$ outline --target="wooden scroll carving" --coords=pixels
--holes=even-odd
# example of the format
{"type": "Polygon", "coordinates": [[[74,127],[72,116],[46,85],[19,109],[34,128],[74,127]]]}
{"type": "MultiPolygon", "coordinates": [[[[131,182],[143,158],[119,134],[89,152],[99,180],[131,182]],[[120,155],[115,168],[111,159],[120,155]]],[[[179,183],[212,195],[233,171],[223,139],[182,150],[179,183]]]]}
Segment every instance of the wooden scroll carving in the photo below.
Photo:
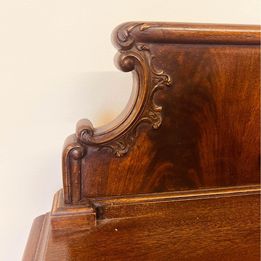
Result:
{"type": "Polygon", "coordinates": [[[83,119],[78,122],[76,128],[76,134],[71,136],[66,139],[63,156],[63,169],[64,195],[65,203],[77,203],[81,201],[81,164],[82,160],[88,152],[88,148],[95,148],[101,150],[105,148],[109,148],[115,157],[121,157],[128,153],[135,142],[137,134],[136,130],[141,123],[150,124],[153,129],[158,129],[162,123],[161,106],[154,101],[154,94],[158,91],[171,86],[172,81],[169,75],[160,69],[155,67],[154,62],[155,56],[151,53],[149,45],[144,44],[136,41],[135,34],[144,32],[154,25],[149,25],[142,23],[126,23],[117,28],[113,34],[114,38],[113,40],[115,45],[119,51],[116,57],[116,64],[119,69],[125,72],[133,72],[134,84],[131,97],[127,106],[118,118],[109,125],[98,128],[94,128],[91,122],[87,119],[83,119]]]}
{"type": "Polygon", "coordinates": [[[99,146],[99,148],[107,147],[111,148],[113,153],[118,157],[122,156],[127,153],[131,146],[135,141],[136,132],[137,126],[143,122],[147,122],[155,129],[159,128],[162,121],[161,110],[162,108],[154,102],[154,96],[155,92],[165,87],[170,86],[171,82],[170,77],[162,71],[158,71],[153,64],[153,60],[155,57],[151,54],[148,46],[136,42],[132,35],[132,31],[136,30],[145,31],[150,27],[145,24],[137,24],[129,26],[128,23],[125,27],[118,30],[116,42],[120,51],[119,55],[117,57],[117,62],[118,66],[122,71],[127,72],[133,71],[134,76],[136,80],[137,85],[135,85],[132,98],[127,110],[127,115],[125,111],[121,117],[122,119],[118,125],[108,128],[94,129],[90,121],[86,120],[81,120],[77,125],[76,135],[79,141],[85,145],[94,146],[99,146]]]}
{"type": "Polygon", "coordinates": [[[259,136],[260,130],[259,121],[260,45],[260,30],[258,26],[168,23],[148,23],[130,22],[120,26],[113,32],[113,43],[117,48],[116,63],[120,70],[133,73],[134,81],[133,90],[128,105],[118,118],[108,125],[95,129],[89,120],[79,120],[75,134],[66,139],[63,155],[63,167],[64,199],[66,203],[85,203],[95,197],[103,197],[168,192],[209,188],[259,184],[259,136]]]}

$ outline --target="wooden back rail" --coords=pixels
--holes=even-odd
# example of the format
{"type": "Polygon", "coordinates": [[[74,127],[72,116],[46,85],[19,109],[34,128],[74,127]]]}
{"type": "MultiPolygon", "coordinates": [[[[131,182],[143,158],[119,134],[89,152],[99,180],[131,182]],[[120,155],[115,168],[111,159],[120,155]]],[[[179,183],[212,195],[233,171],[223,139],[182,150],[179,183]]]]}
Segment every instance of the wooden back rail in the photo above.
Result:
{"type": "Polygon", "coordinates": [[[94,128],[90,120],[80,120],[77,124],[75,133],[67,138],[63,150],[63,189],[56,194],[51,212],[35,220],[23,260],[259,260],[260,198],[260,122],[260,30],[259,26],[139,22],[131,22],[120,25],[113,31],[113,42],[117,49],[116,64],[121,71],[133,73],[134,81],[133,90],[127,106],[117,119],[105,126],[94,128]]]}

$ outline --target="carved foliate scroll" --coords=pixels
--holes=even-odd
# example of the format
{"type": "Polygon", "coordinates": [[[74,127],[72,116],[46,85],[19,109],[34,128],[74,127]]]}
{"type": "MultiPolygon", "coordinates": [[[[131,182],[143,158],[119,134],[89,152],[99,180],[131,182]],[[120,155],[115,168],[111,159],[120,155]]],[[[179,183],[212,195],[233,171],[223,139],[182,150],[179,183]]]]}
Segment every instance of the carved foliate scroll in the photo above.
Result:
{"type": "Polygon", "coordinates": [[[142,123],[146,123],[151,125],[155,129],[159,128],[162,122],[161,107],[155,103],[154,96],[157,91],[171,85],[171,79],[167,74],[157,68],[154,68],[154,59],[157,58],[153,56],[148,45],[142,44],[136,41],[135,37],[132,33],[136,31],[142,32],[147,30],[151,27],[146,24],[136,23],[138,24],[126,24],[117,29],[116,36],[114,41],[119,50],[119,54],[117,56],[117,64],[120,69],[125,72],[133,72],[134,76],[137,80],[137,85],[133,87],[138,89],[136,90],[137,96],[133,98],[134,102],[129,107],[131,108],[127,117],[120,123],[118,128],[101,132],[97,129],[94,129],[91,123],[86,120],[82,120],[78,125],[76,135],[80,142],[89,146],[97,146],[100,148],[106,147],[110,148],[115,156],[120,157],[127,153],[135,142],[136,132],[138,126],[142,123]]]}
{"type": "Polygon", "coordinates": [[[161,106],[155,103],[154,96],[156,92],[171,85],[171,77],[159,68],[155,68],[154,62],[156,58],[151,52],[149,45],[137,41],[136,36],[157,25],[149,25],[142,23],[128,23],[116,28],[114,35],[114,43],[119,50],[116,59],[116,63],[120,70],[127,72],[132,72],[136,83],[133,87],[133,94],[126,109],[119,117],[115,125],[96,129],[89,120],[81,120],[77,123],[76,132],[73,143],[67,143],[64,150],[63,162],[63,166],[65,201],[67,203],[73,203],[81,201],[81,160],[88,152],[88,147],[93,147],[98,149],[109,148],[116,157],[120,157],[128,153],[135,142],[137,134],[137,127],[141,124],[149,124],[154,129],[158,129],[162,122],[161,106]]]}

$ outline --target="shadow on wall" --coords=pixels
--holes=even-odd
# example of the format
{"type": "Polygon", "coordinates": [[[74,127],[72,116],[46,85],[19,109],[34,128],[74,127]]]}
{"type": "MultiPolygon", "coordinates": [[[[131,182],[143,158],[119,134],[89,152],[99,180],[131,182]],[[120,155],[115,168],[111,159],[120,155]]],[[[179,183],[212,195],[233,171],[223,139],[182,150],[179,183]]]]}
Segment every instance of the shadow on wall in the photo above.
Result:
{"type": "Polygon", "coordinates": [[[105,124],[111,121],[117,117],[127,104],[131,94],[132,84],[132,77],[131,73],[126,73],[114,71],[104,71],[102,72],[87,72],[73,75],[69,80],[72,82],[64,85],[69,87],[68,92],[64,92],[64,100],[68,104],[70,104],[68,113],[73,117],[73,123],[82,118],[87,118],[93,122],[94,128],[105,124]]]}

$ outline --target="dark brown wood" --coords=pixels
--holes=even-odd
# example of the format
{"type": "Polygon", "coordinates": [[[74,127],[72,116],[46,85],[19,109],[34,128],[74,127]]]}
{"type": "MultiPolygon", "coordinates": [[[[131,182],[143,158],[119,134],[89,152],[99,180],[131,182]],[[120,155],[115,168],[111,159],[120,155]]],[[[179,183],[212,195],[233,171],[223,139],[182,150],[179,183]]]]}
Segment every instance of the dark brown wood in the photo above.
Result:
{"type": "Polygon", "coordinates": [[[26,261],[37,260],[260,260],[260,254],[260,137],[260,86],[260,26],[138,22],[121,24],[113,33],[113,41],[118,50],[115,63],[123,72],[133,71],[134,82],[133,91],[128,104],[119,117],[106,126],[95,128],[89,120],[80,120],[76,127],[76,133],[66,139],[63,151],[63,189],[55,195],[52,211],[35,221],[24,257],[26,261]]]}
{"type": "Polygon", "coordinates": [[[51,225],[53,230],[65,230],[82,229],[86,229],[92,227],[96,225],[96,213],[93,208],[86,205],[64,205],[63,191],[61,190],[55,194],[54,198],[53,205],[50,216],[51,225]]]}
{"type": "MultiPolygon", "coordinates": [[[[260,218],[259,214],[260,198],[260,188],[256,186],[238,188],[203,190],[199,193],[195,192],[175,192],[135,196],[135,197],[116,197],[92,200],[92,205],[99,215],[95,226],[83,229],[79,227],[73,229],[55,230],[50,226],[44,226],[45,236],[39,239],[36,253],[37,259],[24,258],[24,260],[49,260],[53,261],[64,260],[236,260],[259,260],[260,246],[260,218]]],[[[34,228],[32,233],[39,234],[39,229],[34,228]]],[[[50,214],[45,218],[51,220],[50,214]]]]}
{"type": "Polygon", "coordinates": [[[81,120],[77,125],[76,135],[72,136],[73,142],[66,142],[64,158],[64,190],[66,203],[81,202],[91,197],[162,192],[189,189],[233,186],[259,183],[259,130],[260,32],[259,26],[182,24],[170,23],[138,23],[125,23],[114,30],[113,39],[119,51],[116,61],[122,71],[133,71],[136,83],[129,104],[119,118],[107,126],[96,129],[88,120],[81,120]],[[67,151],[74,154],[76,159],[68,156],[67,151]]]}
{"type": "Polygon", "coordinates": [[[160,44],[165,43],[178,43],[189,44],[194,43],[199,44],[203,43],[206,44],[222,44],[229,45],[233,44],[248,45],[260,45],[260,26],[255,25],[215,24],[189,23],[157,22],[128,22],[118,26],[114,31],[113,37],[115,45],[120,49],[127,49],[136,42],[147,43],[156,43],[160,44]]]}

